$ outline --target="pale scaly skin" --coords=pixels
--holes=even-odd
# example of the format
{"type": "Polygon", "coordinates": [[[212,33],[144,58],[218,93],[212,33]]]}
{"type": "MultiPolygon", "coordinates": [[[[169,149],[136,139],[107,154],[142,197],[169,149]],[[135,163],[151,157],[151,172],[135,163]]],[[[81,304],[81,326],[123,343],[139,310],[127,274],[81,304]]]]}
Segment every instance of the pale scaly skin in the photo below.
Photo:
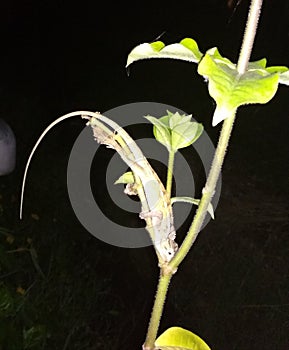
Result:
{"type": "Polygon", "coordinates": [[[175,243],[176,232],[174,227],[172,207],[166,191],[158,176],[152,168],[135,142],[123,128],[113,121],[103,115],[96,113],[94,117],[83,117],[89,120],[88,124],[92,127],[95,139],[100,143],[116,150],[127,165],[131,168],[135,180],[134,184],[128,184],[125,190],[126,194],[138,194],[142,205],[142,211],[139,216],[146,221],[146,228],[149,233],[155,247],[158,257],[160,266],[169,263],[174,256],[178,248],[176,241],[175,243]]]}
{"type": "Polygon", "coordinates": [[[94,135],[97,141],[104,144],[116,150],[124,161],[131,169],[134,176],[135,182],[131,188],[127,185],[127,191],[132,191],[139,196],[142,206],[142,211],[139,216],[146,221],[146,228],[149,233],[155,247],[159,261],[159,265],[165,268],[173,257],[178,248],[175,239],[176,235],[173,220],[173,216],[171,202],[163,185],[155,172],[152,168],[135,142],[118,124],[97,112],[83,111],[76,111],[62,116],[51,123],[42,133],[33,147],[26,164],[23,177],[20,204],[20,220],[22,217],[25,183],[29,167],[34,154],[42,140],[50,130],[61,122],[73,117],[77,117],[80,115],[85,119],[89,120],[88,124],[93,128],[94,135]]]}

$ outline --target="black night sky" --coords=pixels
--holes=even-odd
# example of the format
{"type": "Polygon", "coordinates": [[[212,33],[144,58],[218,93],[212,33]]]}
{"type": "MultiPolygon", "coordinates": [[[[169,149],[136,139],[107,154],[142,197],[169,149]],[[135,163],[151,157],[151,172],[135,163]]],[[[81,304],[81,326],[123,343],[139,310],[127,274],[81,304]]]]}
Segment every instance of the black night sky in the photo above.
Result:
{"type": "MultiPolygon", "coordinates": [[[[28,237],[32,239],[39,265],[46,278],[41,277],[28,255],[13,255],[11,265],[17,272],[6,278],[10,271],[6,264],[0,271],[0,283],[15,291],[20,286],[27,291],[26,309],[13,320],[0,321],[0,343],[0,350],[20,349],[17,334],[34,325],[44,325],[46,337],[41,346],[28,349],[141,349],[153,300],[158,274],[154,253],[151,248],[132,250],[110,246],[91,236],[79,223],[72,210],[66,189],[66,166],[73,142],[83,128],[83,120],[67,121],[52,131],[38,150],[31,167],[27,184],[23,222],[18,219],[21,179],[30,150],[45,127],[60,115],[77,110],[105,111],[124,104],[151,101],[172,105],[191,114],[202,124],[215,143],[221,126],[213,128],[210,123],[215,104],[208,94],[205,82],[196,72],[196,66],[184,62],[164,60],[148,60],[132,64],[129,76],[125,68],[127,55],[137,44],[154,41],[159,35],[165,43],[178,42],[185,37],[192,37],[198,42],[201,52],[217,45],[221,54],[236,62],[240,47],[249,4],[246,0],[236,1],[212,0],[166,3],[157,2],[105,3],[89,0],[78,1],[56,0],[2,0],[0,7],[1,64],[0,69],[0,115],[13,129],[17,142],[17,162],[14,172],[0,178],[0,227],[6,228],[16,237],[12,247],[1,241],[1,252],[25,246],[28,237]],[[15,346],[5,340],[5,334],[15,339],[15,346]]],[[[200,235],[190,254],[173,279],[160,331],[174,325],[181,326],[198,334],[215,350],[289,350],[289,286],[288,189],[289,89],[283,85],[268,105],[253,105],[240,108],[223,172],[223,186],[216,217],[200,235]]],[[[280,0],[265,0],[251,61],[266,57],[269,66],[282,65],[289,67],[289,2],[280,0]]],[[[100,197],[103,192],[99,164],[96,173],[95,195],[100,197]]]]}

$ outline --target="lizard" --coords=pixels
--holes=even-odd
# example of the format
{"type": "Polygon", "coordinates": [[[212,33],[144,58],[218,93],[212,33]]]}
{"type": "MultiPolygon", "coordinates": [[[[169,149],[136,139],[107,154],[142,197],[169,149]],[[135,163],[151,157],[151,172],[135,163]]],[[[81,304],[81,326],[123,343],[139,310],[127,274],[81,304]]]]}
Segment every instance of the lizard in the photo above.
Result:
{"type": "Polygon", "coordinates": [[[116,150],[125,163],[131,168],[133,175],[133,183],[128,183],[125,189],[125,193],[129,195],[138,195],[140,199],[142,208],[139,216],[146,221],[146,229],[150,236],[156,251],[158,258],[160,267],[168,264],[172,259],[178,249],[178,245],[175,241],[176,233],[174,226],[173,214],[171,201],[161,181],[136,143],[126,131],[114,121],[102,115],[98,112],[80,111],[76,111],[62,116],[53,121],[42,133],[35,144],[30,154],[25,167],[21,191],[20,210],[20,220],[22,217],[23,205],[25,184],[29,166],[32,158],[37,148],[46,134],[57,124],[69,118],[81,115],[83,119],[88,119],[87,125],[91,125],[96,141],[116,150]]]}
{"type": "Polygon", "coordinates": [[[97,112],[93,117],[82,116],[89,120],[87,124],[91,126],[93,130],[94,137],[98,143],[104,144],[108,147],[116,150],[122,159],[132,171],[135,182],[127,184],[124,192],[129,195],[138,195],[140,199],[142,208],[139,216],[146,221],[146,228],[153,242],[159,261],[160,267],[164,264],[169,263],[176,253],[178,246],[175,241],[176,233],[174,226],[172,206],[170,199],[160,179],[136,143],[126,131],[115,122],[97,112]]]}

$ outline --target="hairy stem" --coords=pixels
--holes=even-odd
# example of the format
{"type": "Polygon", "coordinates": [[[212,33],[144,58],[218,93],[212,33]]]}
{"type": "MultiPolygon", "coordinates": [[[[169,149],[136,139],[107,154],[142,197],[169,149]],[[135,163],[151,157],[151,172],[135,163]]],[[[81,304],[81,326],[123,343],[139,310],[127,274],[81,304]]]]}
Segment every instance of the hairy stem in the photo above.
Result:
{"type": "MultiPolygon", "coordinates": [[[[217,181],[220,175],[235,119],[237,108],[224,120],[219,140],[210,171],[206,184],[203,190],[203,194],[197,211],[190,229],[179,250],[167,267],[172,271],[178,267],[185,257],[195,241],[202,227],[207,211],[210,202],[214,194],[217,181]]],[[[249,12],[243,41],[239,57],[237,68],[241,75],[246,71],[249,61],[255,37],[262,4],[262,0],[252,0],[249,12]]],[[[172,274],[160,277],[158,288],[145,343],[143,347],[144,350],[150,350],[154,349],[154,343],[156,338],[166,296],[168,287],[172,274]]]]}
{"type": "MultiPolygon", "coordinates": [[[[175,257],[169,264],[172,269],[177,268],[187,254],[194,243],[201,229],[207,212],[208,206],[214,194],[217,182],[220,175],[226,152],[229,142],[237,110],[236,109],[224,120],[219,140],[210,171],[206,184],[203,190],[203,194],[197,211],[192,224],[186,237],[183,242],[183,243],[175,257]]],[[[248,16],[244,37],[239,57],[237,68],[240,74],[244,74],[247,68],[251,54],[254,41],[262,4],[262,0],[252,0],[248,16]]]]}
{"type": "Polygon", "coordinates": [[[161,273],[157,291],[153,308],[149,325],[145,342],[143,346],[143,350],[153,350],[154,348],[155,339],[156,339],[159,326],[161,317],[163,310],[168,288],[172,275],[172,273],[168,274],[163,274],[161,273]]]}
{"type": "Polygon", "coordinates": [[[235,117],[236,110],[232,115],[224,121],[219,140],[215,153],[210,172],[205,186],[203,190],[203,194],[200,202],[195,216],[193,222],[185,239],[184,240],[182,245],[177,253],[169,265],[172,269],[178,267],[185,257],[189,251],[191,247],[195,241],[202,227],[205,217],[207,213],[208,206],[214,193],[217,181],[219,177],[227,148],[231,133],[235,117]]]}
{"type": "Polygon", "coordinates": [[[250,58],[253,46],[255,39],[257,28],[261,10],[263,0],[252,0],[251,3],[247,21],[242,45],[239,56],[238,64],[237,65],[237,69],[240,74],[244,74],[247,68],[250,58]]]}
{"type": "Polygon", "coordinates": [[[172,181],[173,175],[174,161],[175,157],[175,153],[174,151],[170,151],[169,154],[168,166],[167,175],[166,190],[169,198],[171,197],[172,181]]]}

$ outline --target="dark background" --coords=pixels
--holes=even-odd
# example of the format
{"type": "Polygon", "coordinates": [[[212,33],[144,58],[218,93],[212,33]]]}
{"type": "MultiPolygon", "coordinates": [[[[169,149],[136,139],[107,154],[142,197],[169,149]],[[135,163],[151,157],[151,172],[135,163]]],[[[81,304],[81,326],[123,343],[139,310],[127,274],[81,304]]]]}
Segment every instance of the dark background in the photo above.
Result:
{"type": "MultiPolygon", "coordinates": [[[[138,2],[133,4],[85,1],[1,1],[0,10],[1,64],[0,69],[0,116],[10,124],[17,138],[17,166],[12,174],[1,178],[1,226],[8,228],[15,238],[12,248],[4,245],[4,251],[26,246],[28,237],[32,239],[43,278],[26,253],[13,254],[12,264],[1,269],[14,268],[16,272],[1,280],[13,291],[20,286],[27,291],[25,301],[27,308],[13,319],[9,329],[1,331],[13,334],[2,349],[13,349],[11,339],[19,339],[22,330],[39,324],[45,327],[47,336],[42,349],[140,349],[144,339],[157,280],[157,268],[153,250],[149,248],[132,251],[109,246],[93,237],[78,223],[69,202],[66,186],[66,167],[72,144],[84,125],[81,121],[68,121],[49,134],[34,158],[28,180],[23,221],[19,222],[18,215],[21,180],[26,160],[33,145],[43,129],[52,121],[65,113],[80,109],[104,111],[130,102],[149,101],[169,104],[193,114],[194,118],[203,123],[208,134],[216,141],[220,127],[211,128],[211,120],[214,104],[208,95],[204,81],[196,72],[196,65],[168,60],[142,61],[131,66],[129,77],[125,69],[126,59],[131,49],[142,42],[150,42],[164,32],[161,40],[167,43],[177,42],[186,37],[194,37],[203,52],[216,45],[222,54],[235,62],[238,57],[249,1],[229,2],[220,0],[165,3],[138,2]]],[[[215,220],[202,232],[189,256],[180,268],[171,285],[161,330],[173,325],[182,326],[200,335],[214,349],[289,350],[289,313],[288,164],[288,143],[289,89],[282,85],[273,100],[265,106],[258,105],[242,107],[239,112],[223,172],[223,189],[215,220]]],[[[251,61],[266,57],[269,65],[289,65],[289,3],[285,1],[267,0],[264,4],[251,61]]]]}

